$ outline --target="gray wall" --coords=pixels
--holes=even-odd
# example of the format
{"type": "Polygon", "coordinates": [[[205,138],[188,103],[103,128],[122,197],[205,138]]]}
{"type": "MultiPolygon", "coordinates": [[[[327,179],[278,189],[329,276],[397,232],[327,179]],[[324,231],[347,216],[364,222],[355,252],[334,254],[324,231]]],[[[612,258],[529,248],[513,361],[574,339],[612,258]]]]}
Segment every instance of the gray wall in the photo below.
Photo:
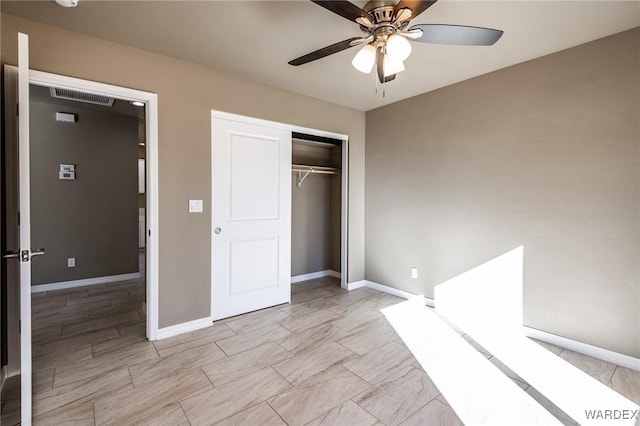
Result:
{"type": "Polygon", "coordinates": [[[529,326],[636,357],[640,356],[640,69],[639,59],[640,29],[635,29],[483,76],[366,113],[366,279],[432,297],[435,286],[520,245],[524,246],[524,323],[529,326]],[[419,267],[419,280],[410,279],[409,267],[419,267]]]}
{"type": "Polygon", "coordinates": [[[135,117],[83,108],[30,102],[31,182],[31,206],[32,248],[46,248],[46,255],[34,259],[32,266],[32,285],[132,273],[138,272],[138,136],[138,119],[135,117]],[[59,164],[76,164],[76,180],[58,180],[59,164]],[[59,111],[78,113],[79,120],[75,123],[57,122],[54,115],[59,111]],[[66,260],[70,257],[76,258],[76,266],[68,269],[66,260]]]}
{"type": "Polygon", "coordinates": [[[159,327],[165,327],[210,316],[211,310],[211,150],[210,113],[212,109],[349,135],[350,162],[349,197],[349,261],[348,282],[364,280],[364,149],[365,113],[245,80],[193,63],[106,41],[2,13],[2,62],[15,65],[17,60],[17,31],[30,34],[30,68],[158,93],[159,121],[159,327]],[[188,199],[204,199],[204,212],[200,215],[188,214],[188,199]]]}
{"type": "MultiPolygon", "coordinates": [[[[341,272],[340,256],[341,250],[340,230],[341,226],[341,175],[310,174],[299,188],[297,184],[297,174],[292,174],[292,272],[292,276],[307,274],[320,271],[330,270],[341,272]]],[[[340,168],[341,152],[340,147],[332,148],[316,147],[300,144],[294,141],[292,152],[293,164],[304,164],[340,168]]]]}

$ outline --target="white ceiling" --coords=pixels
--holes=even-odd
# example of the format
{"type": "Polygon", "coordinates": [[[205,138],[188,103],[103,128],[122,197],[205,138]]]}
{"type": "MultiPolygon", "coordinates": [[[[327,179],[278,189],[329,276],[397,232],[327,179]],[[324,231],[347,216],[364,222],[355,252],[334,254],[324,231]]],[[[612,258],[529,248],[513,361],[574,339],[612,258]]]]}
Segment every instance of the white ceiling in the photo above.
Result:
{"type": "MultiPolygon", "coordinates": [[[[330,44],[362,34],[357,25],[306,0],[272,1],[109,1],[81,0],[77,8],[63,8],[50,1],[1,2],[2,12],[16,15],[124,44],[188,60],[258,82],[365,111],[499,69],[636,27],[640,25],[640,1],[472,1],[440,0],[411,23],[440,23],[479,26],[504,30],[504,36],[492,47],[443,46],[414,42],[412,56],[406,62],[406,70],[393,82],[386,84],[386,97],[375,93],[375,75],[360,74],[350,64],[357,47],[299,67],[287,65],[289,60],[330,44]]],[[[353,1],[362,8],[365,2],[353,1]]]]}

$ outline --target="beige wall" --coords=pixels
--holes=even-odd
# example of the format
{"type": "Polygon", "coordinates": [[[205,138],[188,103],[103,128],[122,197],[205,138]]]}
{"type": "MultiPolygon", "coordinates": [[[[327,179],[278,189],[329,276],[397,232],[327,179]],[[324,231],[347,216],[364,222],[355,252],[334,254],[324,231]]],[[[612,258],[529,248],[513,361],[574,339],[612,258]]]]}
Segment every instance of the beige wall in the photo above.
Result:
{"type": "Polygon", "coordinates": [[[636,357],[640,356],[640,67],[639,61],[640,29],[636,29],[483,76],[366,113],[366,279],[432,297],[434,286],[522,244],[525,249],[524,323],[529,326],[636,357]],[[409,267],[419,267],[419,280],[410,279],[409,267]]]}
{"type": "Polygon", "coordinates": [[[350,136],[350,166],[349,281],[364,279],[364,113],[289,92],[250,82],[188,62],[128,47],[3,14],[2,19],[2,59],[3,63],[16,64],[17,31],[29,33],[31,68],[39,70],[129,87],[157,93],[159,104],[159,202],[160,240],[159,326],[163,327],[210,316],[211,173],[210,156],[210,109],[218,110],[345,134],[350,136]],[[202,215],[187,214],[188,199],[204,199],[205,211],[202,215]]]}
{"type": "Polygon", "coordinates": [[[31,214],[32,248],[46,248],[46,256],[37,257],[32,264],[32,285],[133,273],[138,272],[138,139],[138,118],[130,116],[80,107],[78,102],[75,106],[30,102],[31,184],[31,214]],[[59,164],[76,164],[77,180],[58,180],[59,164]],[[60,111],[77,114],[79,120],[75,123],[57,122],[55,114],[60,111]],[[76,266],[72,268],[66,266],[69,257],[75,258],[76,266]]]}

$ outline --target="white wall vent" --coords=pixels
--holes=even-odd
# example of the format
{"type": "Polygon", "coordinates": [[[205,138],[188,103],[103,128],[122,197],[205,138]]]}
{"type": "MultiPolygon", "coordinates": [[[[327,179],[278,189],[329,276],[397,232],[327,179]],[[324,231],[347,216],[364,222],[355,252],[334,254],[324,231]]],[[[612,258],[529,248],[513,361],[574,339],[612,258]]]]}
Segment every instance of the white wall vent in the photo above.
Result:
{"type": "Polygon", "coordinates": [[[50,93],[52,97],[57,98],[81,102],[100,105],[112,107],[115,99],[110,97],[98,95],[91,94],[82,92],[74,91],[62,88],[50,87],[50,93]]]}

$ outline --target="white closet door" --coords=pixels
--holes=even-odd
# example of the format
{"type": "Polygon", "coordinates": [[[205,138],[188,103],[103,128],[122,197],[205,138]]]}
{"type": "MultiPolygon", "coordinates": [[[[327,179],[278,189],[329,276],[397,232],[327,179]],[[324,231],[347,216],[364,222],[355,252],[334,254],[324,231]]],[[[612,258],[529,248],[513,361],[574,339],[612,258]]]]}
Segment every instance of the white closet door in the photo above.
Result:
{"type": "Polygon", "coordinates": [[[291,226],[291,131],[235,120],[212,117],[212,318],[216,320],[284,303],[290,302],[291,226]]]}

